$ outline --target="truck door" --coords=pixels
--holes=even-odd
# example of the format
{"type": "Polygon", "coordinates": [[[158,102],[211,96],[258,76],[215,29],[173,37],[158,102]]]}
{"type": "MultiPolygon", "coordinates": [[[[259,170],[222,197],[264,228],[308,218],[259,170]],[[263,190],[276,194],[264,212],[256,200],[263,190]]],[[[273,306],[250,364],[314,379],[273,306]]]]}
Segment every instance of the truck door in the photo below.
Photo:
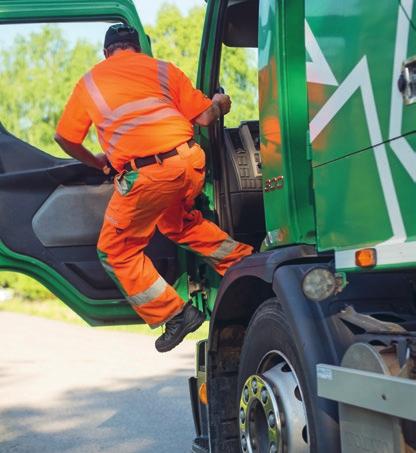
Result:
{"type": "MultiPolygon", "coordinates": [[[[106,274],[97,258],[96,244],[106,205],[112,193],[111,178],[74,160],[55,157],[36,146],[22,140],[6,128],[7,118],[0,119],[0,147],[0,268],[24,273],[40,281],[90,324],[120,324],[141,321],[106,274]]],[[[44,1],[28,3],[0,1],[0,27],[18,23],[85,22],[87,27],[94,22],[126,22],[138,29],[143,52],[150,53],[150,46],[132,2],[125,0],[93,2],[82,0],[75,3],[65,0],[55,4],[44,1]]],[[[165,279],[187,295],[186,277],[178,278],[182,274],[176,246],[157,233],[148,248],[147,252],[165,279]]],[[[39,92],[39,103],[43,96],[39,92]]],[[[92,66],[98,61],[90,61],[92,66]]]]}

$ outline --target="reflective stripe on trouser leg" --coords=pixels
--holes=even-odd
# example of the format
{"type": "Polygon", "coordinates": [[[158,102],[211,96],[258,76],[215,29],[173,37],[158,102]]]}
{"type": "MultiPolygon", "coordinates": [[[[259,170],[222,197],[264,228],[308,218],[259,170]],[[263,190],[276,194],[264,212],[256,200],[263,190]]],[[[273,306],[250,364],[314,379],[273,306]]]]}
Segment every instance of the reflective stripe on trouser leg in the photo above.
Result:
{"type": "MultiPolygon", "coordinates": [[[[178,197],[183,180],[179,178],[173,179],[168,186],[164,180],[159,183],[148,178],[141,178],[140,175],[133,181],[127,196],[123,195],[115,190],[106,211],[103,225],[98,244],[98,248],[106,258],[104,262],[105,269],[110,273],[121,286],[126,297],[137,314],[148,324],[154,327],[164,323],[182,310],[185,303],[172,287],[159,275],[152,262],[143,252],[154,233],[157,220],[167,207],[171,205],[174,199],[178,197]]],[[[169,162],[162,168],[158,168],[159,173],[166,179],[177,175],[178,170],[170,167],[169,162]]]]}
{"type": "Polygon", "coordinates": [[[107,254],[97,248],[97,253],[100,261],[103,267],[112,280],[116,283],[117,286],[124,296],[126,296],[126,294],[123,287],[114,272],[112,267],[110,266],[108,262],[108,258],[107,254]]]}
{"type": "Polygon", "coordinates": [[[189,212],[185,209],[185,204],[182,204],[171,207],[165,214],[158,223],[158,227],[161,232],[180,245],[188,249],[197,253],[205,259],[219,274],[224,275],[227,269],[244,257],[252,254],[253,250],[251,246],[237,242],[231,238],[215,224],[203,218],[201,213],[197,210],[193,210],[189,212]]]}
{"type": "Polygon", "coordinates": [[[130,303],[135,311],[144,319],[151,328],[156,328],[164,324],[182,311],[185,305],[185,304],[172,287],[166,283],[162,277],[159,277],[157,281],[146,290],[133,296],[128,296],[127,299],[130,303]],[[169,307],[169,313],[166,313],[166,307],[169,307]],[[157,294],[156,298],[152,296],[157,294]]]}
{"type": "Polygon", "coordinates": [[[127,297],[128,301],[133,305],[137,307],[150,302],[157,298],[161,296],[165,290],[167,286],[167,282],[160,276],[151,286],[144,290],[134,295],[127,297]]]}
{"type": "Polygon", "coordinates": [[[106,254],[100,251],[99,255],[104,268],[117,284],[136,313],[149,325],[153,328],[157,327],[165,323],[170,319],[183,310],[184,302],[170,285],[159,275],[148,257],[142,252],[135,256],[131,262],[118,262],[117,257],[106,254]],[[145,262],[144,266],[147,268],[147,274],[151,273],[156,276],[156,280],[151,284],[146,286],[143,280],[147,280],[147,278],[142,279],[138,276],[136,282],[126,278],[126,272],[130,273],[129,269],[134,266],[142,267],[140,262],[145,262]],[[136,290],[141,287],[139,291],[132,293],[132,284],[136,290]],[[105,255],[105,259],[101,258],[105,255]]]}

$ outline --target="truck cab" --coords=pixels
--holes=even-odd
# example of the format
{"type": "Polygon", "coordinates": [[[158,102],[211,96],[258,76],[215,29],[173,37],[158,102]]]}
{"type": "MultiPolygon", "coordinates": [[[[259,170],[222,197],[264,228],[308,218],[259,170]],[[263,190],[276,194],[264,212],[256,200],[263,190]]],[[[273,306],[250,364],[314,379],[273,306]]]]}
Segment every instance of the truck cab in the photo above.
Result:
{"type": "Polygon", "coordinates": [[[229,270],[220,284],[212,312],[209,340],[198,345],[197,374],[191,382],[197,433],[193,451],[228,452],[315,452],[414,451],[415,392],[414,369],[415,299],[415,223],[413,204],[416,194],[413,78],[415,41],[413,1],[358,2],[243,0],[208,1],[197,85],[210,96],[221,88],[221,66],[229,48],[257,48],[259,118],[241,117],[240,125],[217,125],[200,133],[211,164],[209,176],[219,223],[224,228],[258,247],[258,252],[229,270]]]}

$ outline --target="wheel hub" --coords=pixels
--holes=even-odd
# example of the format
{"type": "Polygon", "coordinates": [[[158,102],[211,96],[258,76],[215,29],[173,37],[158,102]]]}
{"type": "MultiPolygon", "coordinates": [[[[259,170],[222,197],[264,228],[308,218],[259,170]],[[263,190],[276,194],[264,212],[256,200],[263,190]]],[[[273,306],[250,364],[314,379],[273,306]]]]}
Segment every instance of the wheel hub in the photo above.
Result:
{"type": "Polygon", "coordinates": [[[276,440],[280,439],[280,420],[278,417],[279,412],[277,407],[275,398],[271,398],[272,389],[266,381],[259,376],[253,374],[246,382],[242,392],[242,396],[240,402],[240,435],[242,451],[245,453],[260,452],[278,452],[277,447],[276,440]]]}
{"type": "Polygon", "coordinates": [[[246,453],[279,453],[283,452],[296,453],[307,453],[309,449],[307,434],[307,425],[305,409],[301,392],[296,375],[286,358],[278,353],[274,353],[278,355],[277,360],[272,361],[276,364],[263,373],[254,374],[247,379],[241,393],[239,417],[241,452],[246,453]]]}

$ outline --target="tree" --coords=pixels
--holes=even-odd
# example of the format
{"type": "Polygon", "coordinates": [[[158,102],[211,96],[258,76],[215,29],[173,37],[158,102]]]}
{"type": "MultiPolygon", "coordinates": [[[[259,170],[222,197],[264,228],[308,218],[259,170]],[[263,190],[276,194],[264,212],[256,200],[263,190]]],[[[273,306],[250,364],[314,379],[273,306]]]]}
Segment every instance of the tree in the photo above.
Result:
{"type": "MultiPolygon", "coordinates": [[[[152,43],[152,51],[156,57],[170,61],[176,64],[195,82],[197,73],[200,46],[204,22],[205,8],[198,7],[191,9],[188,15],[184,16],[177,7],[165,3],[161,8],[154,26],[146,27],[152,43]]],[[[233,101],[233,108],[230,114],[226,116],[226,124],[235,126],[242,120],[258,119],[257,70],[253,56],[253,51],[241,48],[229,48],[223,45],[220,82],[233,101]]]]}
{"type": "MultiPolygon", "coordinates": [[[[64,37],[61,29],[55,25],[47,25],[42,27],[40,31],[25,35],[18,35],[12,45],[7,49],[0,50],[0,100],[0,120],[11,133],[37,147],[52,154],[62,157],[66,156],[52,140],[56,126],[65,104],[76,82],[90,67],[92,63],[98,60],[98,47],[84,41],[78,41],[72,48],[64,37]]],[[[98,150],[97,143],[94,135],[90,135],[86,144],[98,150]]]]}

